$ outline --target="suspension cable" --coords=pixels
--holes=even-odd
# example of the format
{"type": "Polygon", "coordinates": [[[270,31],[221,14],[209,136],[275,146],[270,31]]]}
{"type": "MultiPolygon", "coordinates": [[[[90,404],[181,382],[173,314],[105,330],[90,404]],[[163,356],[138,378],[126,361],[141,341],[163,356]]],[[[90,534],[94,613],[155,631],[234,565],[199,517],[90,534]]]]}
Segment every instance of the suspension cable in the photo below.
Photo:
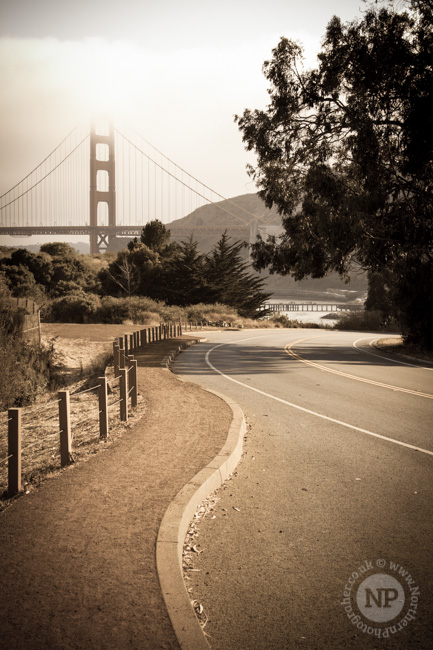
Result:
{"type": "MultiPolygon", "coordinates": [[[[249,222],[238,215],[223,207],[216,202],[208,198],[203,194],[195,190],[186,183],[182,181],[173,174],[169,172],[160,164],[154,160],[130,140],[116,129],[114,130],[127,142],[133,147],[134,147],[143,155],[147,158],[157,167],[180,183],[212,205],[241,221],[249,226],[249,222]]],[[[212,190],[186,172],[192,179],[197,181],[204,187],[212,192],[212,190]]],[[[223,199],[228,201],[237,207],[239,207],[233,202],[227,199],[223,199]]],[[[256,219],[259,218],[251,213],[250,214],[256,219]]],[[[218,196],[222,196],[215,192],[214,193],[218,196]]]]}
{"type": "MultiPolygon", "coordinates": [[[[63,160],[62,160],[44,176],[34,183],[34,185],[27,189],[8,203],[1,206],[0,205],[0,209],[4,209],[21,198],[29,192],[38,186],[44,180],[64,163],[68,160],[73,153],[78,150],[81,145],[90,137],[88,133],[79,144],[67,154],[63,160]]],[[[10,190],[3,195],[4,196],[13,190],[10,190]]],[[[15,186],[16,188],[22,181],[15,186]]]]}
{"type": "Polygon", "coordinates": [[[0,201],[7,194],[12,191],[22,183],[28,178],[40,167],[61,147],[72,134],[76,130],[78,129],[78,125],[76,125],[52,152],[46,156],[46,158],[42,161],[30,172],[20,181],[2,195],[0,197],[0,201]]]}
{"type": "MultiPolygon", "coordinates": [[[[184,172],[192,179],[217,196],[221,199],[230,203],[240,210],[251,216],[253,216],[255,220],[261,221],[266,224],[267,222],[257,215],[237,204],[232,200],[225,197],[205,184],[178,165],[150,143],[145,137],[140,134],[134,129],[130,127],[134,134],[141,138],[145,143],[165,158],[168,162],[173,164],[177,168],[184,172]]],[[[114,128],[115,132],[117,133],[126,140],[133,146],[137,148],[142,154],[146,156],[142,150],[133,143],[123,134],[116,128],[114,128]]],[[[197,193],[211,204],[216,205],[216,202],[210,200],[197,193]]],[[[168,174],[180,182],[182,182],[175,176],[164,170],[168,174]]],[[[157,163],[147,156],[152,162],[157,163]]],[[[194,191],[188,185],[185,186],[194,191]]],[[[244,221],[245,224],[250,222],[244,221]]],[[[233,217],[232,213],[229,212],[233,217]]],[[[238,218],[242,220],[239,216],[238,218]]]]}

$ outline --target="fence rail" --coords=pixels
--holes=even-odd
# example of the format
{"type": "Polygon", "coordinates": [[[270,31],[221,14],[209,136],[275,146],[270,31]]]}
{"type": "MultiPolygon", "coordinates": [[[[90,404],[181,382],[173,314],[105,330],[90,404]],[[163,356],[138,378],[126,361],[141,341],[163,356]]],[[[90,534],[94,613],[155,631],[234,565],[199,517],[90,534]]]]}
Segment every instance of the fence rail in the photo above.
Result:
{"type": "Polygon", "coordinates": [[[99,440],[105,440],[109,437],[110,413],[113,407],[117,406],[120,421],[126,423],[131,409],[138,407],[137,360],[133,356],[144,351],[147,345],[164,339],[175,338],[182,335],[182,323],[162,323],[158,326],[144,329],[116,338],[113,343],[113,356],[114,378],[109,382],[105,372],[103,376],[99,377],[95,386],[75,393],[65,390],[58,391],[57,398],[47,404],[28,408],[11,408],[0,416],[7,416],[0,420],[0,425],[7,424],[7,455],[0,459],[0,470],[7,462],[7,495],[9,499],[22,491],[22,476],[27,450],[40,446],[34,453],[39,457],[45,454],[55,458],[56,452],[60,457],[60,465],[64,467],[72,463],[74,448],[84,436],[77,427],[88,420],[92,420],[99,431],[99,440]],[[37,427],[23,425],[23,419],[46,410],[46,416],[43,424],[38,424],[38,430],[45,430],[49,427],[58,427],[58,431],[53,433],[52,429],[48,434],[29,443],[23,443],[23,433],[37,427]],[[98,394],[91,409],[80,413],[79,405],[90,399],[93,392],[98,394]],[[44,442],[57,437],[58,446],[44,446],[44,442]]]}

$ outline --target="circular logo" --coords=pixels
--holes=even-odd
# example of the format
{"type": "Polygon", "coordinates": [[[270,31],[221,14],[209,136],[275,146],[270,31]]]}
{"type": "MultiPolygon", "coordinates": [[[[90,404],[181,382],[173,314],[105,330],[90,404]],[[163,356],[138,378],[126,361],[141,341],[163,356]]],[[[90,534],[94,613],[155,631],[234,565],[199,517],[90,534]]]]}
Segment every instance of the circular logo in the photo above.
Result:
{"type": "Polygon", "coordinates": [[[413,577],[403,566],[396,562],[381,558],[374,560],[365,560],[356,567],[348,577],[345,584],[341,604],[348,619],[358,630],[381,639],[387,639],[405,629],[408,624],[416,618],[420,592],[419,588],[413,577]]]}
{"type": "Polygon", "coordinates": [[[361,614],[370,621],[381,623],[388,622],[397,617],[403,609],[405,602],[405,592],[400,582],[391,575],[383,573],[376,573],[365,578],[359,586],[356,593],[356,603],[361,614]]]}

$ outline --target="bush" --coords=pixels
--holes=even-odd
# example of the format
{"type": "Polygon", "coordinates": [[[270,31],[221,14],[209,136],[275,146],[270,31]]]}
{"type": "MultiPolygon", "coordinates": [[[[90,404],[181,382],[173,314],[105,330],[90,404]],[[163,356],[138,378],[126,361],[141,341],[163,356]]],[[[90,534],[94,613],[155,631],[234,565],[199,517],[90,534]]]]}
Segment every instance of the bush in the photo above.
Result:
{"type": "Polygon", "coordinates": [[[112,297],[104,297],[101,301],[101,306],[99,312],[99,319],[101,323],[108,324],[120,324],[129,318],[129,309],[124,300],[119,299],[112,297]]]}
{"type": "Polygon", "coordinates": [[[378,310],[364,310],[366,311],[347,312],[342,315],[334,325],[334,329],[343,330],[376,331],[396,331],[397,327],[396,323],[391,319],[386,319],[382,311],[378,310]]]}
{"type": "Polygon", "coordinates": [[[219,303],[211,304],[200,303],[186,307],[184,308],[184,319],[195,321],[207,321],[211,322],[220,321],[231,322],[239,318],[239,315],[236,310],[228,306],[219,303]]]}
{"type": "Polygon", "coordinates": [[[104,297],[101,302],[101,306],[98,312],[98,316],[99,322],[115,324],[120,324],[126,321],[131,321],[138,324],[145,324],[155,322],[162,320],[161,312],[166,308],[164,304],[146,297],[130,297],[124,298],[104,297]]]}
{"type": "Polygon", "coordinates": [[[52,350],[30,345],[23,337],[21,330],[20,319],[15,319],[12,311],[7,318],[8,327],[3,327],[5,320],[5,311],[2,307],[1,315],[2,326],[0,330],[0,362],[2,370],[2,380],[0,384],[0,411],[13,407],[20,407],[31,403],[49,387],[51,379],[52,361],[52,350]]]}
{"type": "Polygon", "coordinates": [[[289,328],[298,328],[304,325],[297,320],[289,319],[286,315],[282,314],[273,317],[269,322],[273,323],[276,327],[289,328]]]}
{"type": "Polygon", "coordinates": [[[84,323],[91,323],[98,322],[98,313],[101,306],[101,302],[98,296],[81,292],[75,292],[54,300],[43,308],[42,313],[43,320],[47,322],[84,323]]]}
{"type": "Polygon", "coordinates": [[[163,306],[160,312],[161,318],[163,322],[168,322],[172,321],[173,322],[178,321],[182,318],[185,318],[184,313],[184,309],[180,307],[176,306],[163,306]]]}

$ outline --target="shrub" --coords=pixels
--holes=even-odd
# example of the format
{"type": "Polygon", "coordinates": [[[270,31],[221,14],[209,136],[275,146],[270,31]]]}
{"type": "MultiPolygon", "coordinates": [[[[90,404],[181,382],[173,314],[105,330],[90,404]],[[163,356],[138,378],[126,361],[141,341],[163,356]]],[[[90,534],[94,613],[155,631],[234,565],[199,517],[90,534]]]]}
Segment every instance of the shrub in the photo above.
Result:
{"type": "MultiPolygon", "coordinates": [[[[30,345],[22,336],[19,318],[15,320],[12,312],[7,319],[10,326],[0,328],[0,362],[2,370],[2,380],[0,384],[0,411],[13,407],[20,407],[32,403],[36,397],[46,390],[51,381],[52,359],[52,348],[45,349],[30,345]]],[[[5,321],[5,310],[2,310],[2,326],[5,321]]]]}
{"type": "Polygon", "coordinates": [[[231,307],[218,303],[212,304],[198,303],[200,304],[191,305],[185,308],[184,312],[186,320],[199,321],[205,320],[210,322],[221,321],[231,322],[240,317],[236,310],[231,307]]]}
{"type": "Polygon", "coordinates": [[[184,313],[184,309],[180,307],[176,306],[165,306],[165,305],[161,307],[160,315],[163,322],[178,321],[182,318],[185,318],[184,313]]]}
{"type": "Polygon", "coordinates": [[[50,322],[89,323],[98,322],[98,314],[101,304],[99,297],[93,294],[88,294],[80,291],[75,292],[54,300],[45,307],[42,311],[43,320],[50,322]]]}
{"type": "Polygon", "coordinates": [[[147,297],[128,297],[122,298],[104,297],[101,302],[101,306],[97,315],[99,322],[105,323],[120,324],[126,321],[131,321],[138,324],[144,324],[161,321],[161,312],[165,307],[164,303],[160,303],[147,297]]]}
{"type": "Polygon", "coordinates": [[[378,310],[366,310],[364,311],[346,312],[338,319],[334,326],[335,329],[344,330],[375,331],[383,331],[386,325],[382,311],[378,310]]]}
{"type": "Polygon", "coordinates": [[[99,312],[99,319],[101,323],[112,324],[120,324],[129,318],[129,310],[124,300],[119,299],[112,297],[104,297],[101,301],[101,306],[99,312]]]}

